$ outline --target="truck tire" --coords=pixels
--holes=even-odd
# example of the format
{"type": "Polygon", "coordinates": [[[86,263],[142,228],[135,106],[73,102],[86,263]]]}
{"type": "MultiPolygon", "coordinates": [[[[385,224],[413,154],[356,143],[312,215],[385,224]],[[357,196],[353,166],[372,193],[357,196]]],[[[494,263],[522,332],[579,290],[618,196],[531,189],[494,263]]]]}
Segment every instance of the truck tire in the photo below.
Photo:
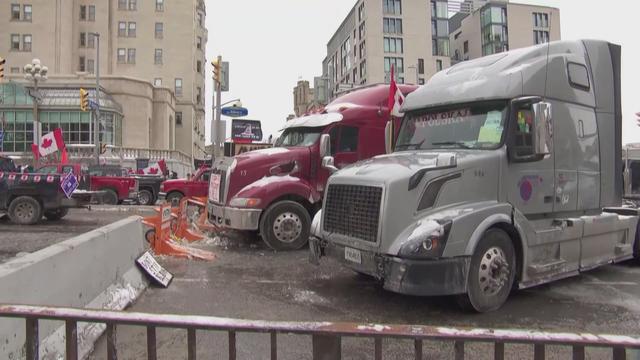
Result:
{"type": "Polygon", "coordinates": [[[8,214],[12,222],[21,225],[32,225],[37,223],[42,217],[42,206],[37,200],[29,196],[19,196],[10,203],[8,210],[8,214]]]}
{"type": "Polygon", "coordinates": [[[173,204],[174,199],[177,199],[178,204],[180,201],[184,196],[182,193],[175,191],[170,193],[166,196],[166,200],[168,204],[173,204]]]}
{"type": "Polygon", "coordinates": [[[272,249],[278,251],[282,251],[299,250],[307,244],[309,238],[311,219],[307,209],[300,204],[292,201],[281,201],[270,206],[265,212],[260,222],[260,234],[264,242],[272,249]]]}
{"type": "Polygon", "coordinates": [[[140,190],[138,196],[138,201],[140,205],[149,206],[147,205],[151,205],[155,204],[154,197],[151,191],[144,189],[145,190],[140,190]]]}
{"type": "Polygon", "coordinates": [[[69,210],[68,208],[62,208],[55,210],[45,211],[44,214],[45,218],[50,221],[55,221],[59,220],[63,218],[68,214],[69,210]]]}
{"type": "Polygon", "coordinates": [[[103,196],[102,197],[102,204],[109,205],[118,205],[119,201],[117,193],[114,190],[108,189],[101,190],[105,192],[103,196]]]}
{"type": "Polygon", "coordinates": [[[463,309],[480,313],[490,312],[499,309],[506,301],[512,289],[516,273],[515,252],[513,244],[508,234],[500,229],[490,229],[484,235],[477,247],[472,257],[467,282],[468,294],[458,296],[459,303],[463,309]]]}

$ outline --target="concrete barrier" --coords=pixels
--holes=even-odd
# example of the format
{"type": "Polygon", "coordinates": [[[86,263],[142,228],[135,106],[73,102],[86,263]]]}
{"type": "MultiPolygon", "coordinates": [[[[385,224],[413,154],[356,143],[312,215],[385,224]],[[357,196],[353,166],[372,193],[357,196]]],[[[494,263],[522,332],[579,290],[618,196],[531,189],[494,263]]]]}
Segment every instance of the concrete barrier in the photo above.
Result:
{"type": "MultiPolygon", "coordinates": [[[[146,278],[135,265],[135,259],[143,253],[145,249],[141,219],[137,216],[129,218],[51,246],[42,250],[0,265],[0,303],[17,303],[29,305],[42,305],[113,310],[122,310],[137,298],[148,285],[146,278]]],[[[23,320],[0,319],[0,359],[23,359],[25,355],[24,343],[25,339],[25,324],[23,320]]],[[[40,352],[41,359],[58,359],[64,357],[64,331],[63,322],[41,321],[39,330],[41,343],[40,352]]],[[[96,325],[78,324],[79,355],[83,358],[92,350],[95,340],[104,332],[104,325],[96,325]]]]}

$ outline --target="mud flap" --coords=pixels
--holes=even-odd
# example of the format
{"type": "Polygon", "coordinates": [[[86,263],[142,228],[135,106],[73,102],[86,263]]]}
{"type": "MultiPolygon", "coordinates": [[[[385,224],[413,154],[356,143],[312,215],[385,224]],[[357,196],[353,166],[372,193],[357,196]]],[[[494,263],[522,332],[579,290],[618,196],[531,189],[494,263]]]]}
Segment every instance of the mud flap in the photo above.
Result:
{"type": "Polygon", "coordinates": [[[321,240],[312,236],[309,240],[309,262],[314,265],[320,265],[320,259],[325,256],[324,252],[324,248],[321,244],[321,240]]]}

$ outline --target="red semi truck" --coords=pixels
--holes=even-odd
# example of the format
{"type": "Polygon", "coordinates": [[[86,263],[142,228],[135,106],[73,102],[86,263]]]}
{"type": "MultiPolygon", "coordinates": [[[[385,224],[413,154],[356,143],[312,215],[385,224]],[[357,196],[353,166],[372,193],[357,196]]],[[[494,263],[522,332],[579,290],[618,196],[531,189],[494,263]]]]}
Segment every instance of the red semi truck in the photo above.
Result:
{"type": "MultiPolygon", "coordinates": [[[[320,208],[326,183],[331,173],[329,169],[342,168],[358,161],[385,153],[385,127],[389,118],[388,102],[389,85],[375,85],[355,90],[336,99],[320,113],[312,114],[288,121],[274,148],[249,152],[230,158],[217,159],[211,171],[208,200],[209,221],[213,224],[237,230],[257,231],[268,246],[276,250],[293,250],[302,248],[308,241],[312,215],[320,208]],[[335,164],[323,164],[323,151],[329,152],[335,158],[335,164]]],[[[406,95],[418,87],[401,85],[400,89],[406,95]]]]}

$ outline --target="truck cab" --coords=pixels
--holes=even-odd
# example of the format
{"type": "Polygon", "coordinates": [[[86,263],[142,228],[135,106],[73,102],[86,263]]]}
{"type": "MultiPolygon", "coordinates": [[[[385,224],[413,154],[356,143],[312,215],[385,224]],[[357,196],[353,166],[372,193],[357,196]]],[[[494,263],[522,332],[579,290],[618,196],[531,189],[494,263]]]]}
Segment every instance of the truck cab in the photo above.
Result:
{"type": "Polygon", "coordinates": [[[160,186],[160,199],[166,199],[170,204],[180,200],[184,197],[206,197],[211,173],[211,168],[207,167],[201,167],[194,175],[189,178],[183,179],[173,179],[164,181],[160,186]]]}
{"type": "MultiPolygon", "coordinates": [[[[387,104],[389,93],[389,85],[376,85],[356,90],[338,98],[320,112],[307,115],[288,121],[274,148],[248,152],[234,157],[214,160],[208,195],[209,219],[212,224],[243,231],[257,231],[268,246],[276,250],[293,250],[302,248],[308,241],[311,217],[321,206],[327,181],[333,169],[344,168],[356,162],[384,153],[384,130],[389,118],[387,104]],[[322,147],[333,156],[334,164],[323,164],[322,147]]],[[[401,85],[400,90],[407,95],[417,87],[401,85]]]]}
{"type": "Polygon", "coordinates": [[[424,86],[408,96],[403,106],[405,114],[395,148],[382,155],[339,171],[330,178],[322,212],[316,214],[312,226],[311,257],[316,263],[325,256],[350,269],[379,279],[387,291],[422,296],[456,295],[463,308],[479,312],[493,311],[503,305],[513,288],[524,288],[575,275],[602,265],[629,260],[637,253],[638,209],[623,207],[620,77],[620,47],[606,42],[586,40],[559,42],[511,51],[461,63],[438,73],[424,86]]]}

